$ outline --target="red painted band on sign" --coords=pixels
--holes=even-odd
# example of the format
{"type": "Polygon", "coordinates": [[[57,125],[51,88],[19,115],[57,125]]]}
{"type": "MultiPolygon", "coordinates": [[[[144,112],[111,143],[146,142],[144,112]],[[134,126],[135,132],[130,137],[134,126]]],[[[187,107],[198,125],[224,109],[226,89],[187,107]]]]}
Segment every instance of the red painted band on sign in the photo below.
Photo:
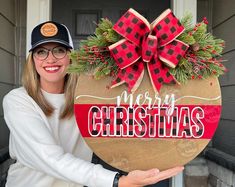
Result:
{"type": "Polygon", "coordinates": [[[167,107],[169,106],[154,107],[150,109],[147,105],[139,106],[131,108],[127,105],[122,105],[118,107],[115,105],[93,104],[75,104],[75,114],[78,126],[83,137],[116,138],[162,138],[166,139],[170,138],[193,139],[211,139],[213,136],[218,125],[220,117],[221,109],[221,105],[175,105],[173,109],[167,107]]]}

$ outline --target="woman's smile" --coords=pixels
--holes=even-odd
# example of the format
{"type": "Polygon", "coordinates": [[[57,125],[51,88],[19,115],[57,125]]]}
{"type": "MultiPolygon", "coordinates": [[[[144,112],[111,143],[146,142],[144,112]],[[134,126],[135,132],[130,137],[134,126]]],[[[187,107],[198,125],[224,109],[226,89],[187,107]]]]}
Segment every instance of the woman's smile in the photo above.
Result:
{"type": "Polygon", "coordinates": [[[43,67],[46,72],[49,73],[55,73],[59,71],[61,67],[62,66],[56,65],[52,65],[54,66],[47,66],[43,67]]]}

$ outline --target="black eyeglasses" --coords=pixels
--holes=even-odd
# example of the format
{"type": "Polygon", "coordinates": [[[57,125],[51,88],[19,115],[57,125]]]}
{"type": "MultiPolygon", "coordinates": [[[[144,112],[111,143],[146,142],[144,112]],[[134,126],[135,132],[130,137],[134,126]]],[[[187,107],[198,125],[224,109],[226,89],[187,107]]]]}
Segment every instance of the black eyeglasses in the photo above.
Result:
{"type": "Polygon", "coordinates": [[[55,47],[51,49],[44,48],[42,47],[36,48],[33,52],[33,56],[39,60],[43,60],[47,59],[48,55],[49,57],[49,52],[51,51],[53,56],[57,59],[61,59],[65,57],[67,53],[67,48],[66,48],[62,46],[58,46],[56,47],[55,47]]]}

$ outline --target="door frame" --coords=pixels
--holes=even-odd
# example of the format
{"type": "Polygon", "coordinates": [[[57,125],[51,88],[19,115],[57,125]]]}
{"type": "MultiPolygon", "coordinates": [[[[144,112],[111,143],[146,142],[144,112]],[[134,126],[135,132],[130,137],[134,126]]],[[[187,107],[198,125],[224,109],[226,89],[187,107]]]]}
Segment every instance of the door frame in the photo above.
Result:
{"type": "MultiPolygon", "coordinates": [[[[44,21],[51,20],[52,16],[52,10],[53,12],[52,5],[52,0],[27,0],[27,15],[26,36],[26,56],[28,53],[29,48],[30,50],[30,40],[31,36],[30,35],[31,31],[37,24],[42,22],[44,21]]],[[[196,23],[197,13],[197,0],[171,0],[171,8],[176,16],[180,19],[184,14],[187,11],[191,12],[193,17],[193,23],[196,23]]],[[[182,187],[184,186],[183,181],[183,172],[172,178],[170,187],[182,187]]]]}

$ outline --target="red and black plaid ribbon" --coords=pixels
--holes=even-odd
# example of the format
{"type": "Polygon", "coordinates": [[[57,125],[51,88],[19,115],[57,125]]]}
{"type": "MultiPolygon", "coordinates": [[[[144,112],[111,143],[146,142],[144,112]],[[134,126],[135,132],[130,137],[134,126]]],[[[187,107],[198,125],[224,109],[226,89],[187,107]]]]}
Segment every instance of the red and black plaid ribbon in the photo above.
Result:
{"type": "Polygon", "coordinates": [[[163,83],[174,83],[176,82],[173,76],[169,72],[168,67],[175,68],[181,58],[185,53],[188,48],[188,45],[176,39],[184,30],[184,28],[169,8],[165,11],[151,24],[141,15],[133,9],[129,9],[118,21],[113,28],[115,31],[125,38],[108,47],[120,70],[116,78],[112,83],[112,88],[124,83],[127,83],[130,92],[134,92],[140,84],[144,74],[144,66],[143,62],[146,62],[151,82],[155,91],[159,91],[163,83]]]}

